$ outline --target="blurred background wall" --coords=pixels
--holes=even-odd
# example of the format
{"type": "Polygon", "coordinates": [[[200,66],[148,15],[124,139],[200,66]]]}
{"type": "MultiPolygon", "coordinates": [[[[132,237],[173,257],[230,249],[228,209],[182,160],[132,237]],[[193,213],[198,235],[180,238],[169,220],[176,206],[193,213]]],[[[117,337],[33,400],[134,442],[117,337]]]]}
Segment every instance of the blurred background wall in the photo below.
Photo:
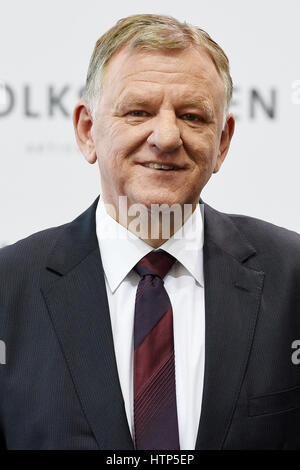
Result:
{"type": "Polygon", "coordinates": [[[77,149],[72,124],[72,112],[84,83],[89,60],[96,40],[120,18],[137,13],[152,13],[169,14],[205,29],[223,48],[229,57],[234,85],[234,93],[231,110],[236,115],[237,123],[231,149],[220,172],[212,177],[202,194],[204,201],[222,211],[249,215],[267,220],[300,233],[299,198],[300,157],[299,153],[300,121],[300,32],[299,27],[300,1],[256,0],[245,2],[234,0],[185,1],[163,0],[157,1],[136,0],[102,2],[98,0],[25,0],[11,0],[1,5],[0,57],[0,246],[12,243],[34,232],[70,221],[91,204],[98,194],[100,181],[97,165],[89,165],[77,149]]]}

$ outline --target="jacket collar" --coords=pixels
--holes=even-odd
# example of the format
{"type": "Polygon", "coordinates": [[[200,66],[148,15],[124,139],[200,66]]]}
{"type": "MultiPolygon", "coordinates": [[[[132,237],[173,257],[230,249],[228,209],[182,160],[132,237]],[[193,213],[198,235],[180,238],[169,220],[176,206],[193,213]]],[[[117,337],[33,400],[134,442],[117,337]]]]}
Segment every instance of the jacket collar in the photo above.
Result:
{"type": "MultiPolygon", "coordinates": [[[[99,195],[89,208],[73,221],[66,225],[62,233],[48,259],[47,268],[63,275],[74,268],[78,264],[91,252],[99,247],[96,232],[96,210],[99,199],[99,195]]],[[[222,250],[235,258],[240,262],[244,262],[250,257],[256,254],[256,250],[245,238],[234,224],[227,214],[222,213],[214,209],[200,199],[200,203],[204,204],[205,230],[205,241],[209,240],[219,246],[222,250]]]]}

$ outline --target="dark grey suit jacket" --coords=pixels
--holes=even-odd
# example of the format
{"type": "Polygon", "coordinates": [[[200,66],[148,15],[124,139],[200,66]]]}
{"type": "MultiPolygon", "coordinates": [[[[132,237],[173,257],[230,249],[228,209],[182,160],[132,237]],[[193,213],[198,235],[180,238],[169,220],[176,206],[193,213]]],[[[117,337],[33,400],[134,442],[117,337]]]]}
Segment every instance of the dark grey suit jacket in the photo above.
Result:
{"type": "MultiPolygon", "coordinates": [[[[0,339],[6,343],[6,364],[0,365],[0,447],[11,449],[133,449],[117,371],[104,277],[96,234],[95,215],[98,197],[92,206],[71,223],[40,232],[0,250],[0,339]]],[[[300,235],[254,218],[221,213],[205,204],[205,233],[204,256],[206,332],[205,370],[203,400],[196,449],[300,449],[300,366],[292,362],[292,342],[300,338],[300,235]]]]}

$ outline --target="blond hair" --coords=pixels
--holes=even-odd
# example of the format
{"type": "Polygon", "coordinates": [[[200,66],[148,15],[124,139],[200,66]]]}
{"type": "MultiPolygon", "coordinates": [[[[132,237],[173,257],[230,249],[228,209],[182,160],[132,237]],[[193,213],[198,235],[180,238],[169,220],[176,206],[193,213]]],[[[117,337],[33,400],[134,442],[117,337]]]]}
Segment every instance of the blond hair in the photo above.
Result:
{"type": "Polygon", "coordinates": [[[214,63],[218,72],[222,79],[224,84],[224,116],[228,111],[232,95],[232,80],[230,75],[228,58],[219,45],[203,30],[195,26],[186,23],[182,23],[170,16],[149,14],[139,14],[130,16],[119,20],[116,24],[97,40],[89,65],[85,87],[83,93],[83,98],[88,104],[93,114],[94,114],[100,94],[103,88],[103,81],[105,69],[108,62],[111,57],[117,50],[126,45],[130,49],[175,49],[182,50],[192,45],[201,46],[207,51],[214,63]]]}

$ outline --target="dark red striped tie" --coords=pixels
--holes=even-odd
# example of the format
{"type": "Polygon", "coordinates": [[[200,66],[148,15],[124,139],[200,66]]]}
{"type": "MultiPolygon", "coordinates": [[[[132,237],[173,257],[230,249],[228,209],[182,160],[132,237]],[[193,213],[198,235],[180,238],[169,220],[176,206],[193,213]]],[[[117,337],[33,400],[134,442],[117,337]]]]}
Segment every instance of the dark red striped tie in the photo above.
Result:
{"type": "Polygon", "coordinates": [[[170,299],[164,287],[163,279],[176,259],[163,250],[149,252],[134,268],[142,278],[139,283],[136,296],[134,328],[134,417],[136,449],[152,449],[179,450],[179,441],[175,381],[174,341],[173,336],[173,314],[170,299]]]}

